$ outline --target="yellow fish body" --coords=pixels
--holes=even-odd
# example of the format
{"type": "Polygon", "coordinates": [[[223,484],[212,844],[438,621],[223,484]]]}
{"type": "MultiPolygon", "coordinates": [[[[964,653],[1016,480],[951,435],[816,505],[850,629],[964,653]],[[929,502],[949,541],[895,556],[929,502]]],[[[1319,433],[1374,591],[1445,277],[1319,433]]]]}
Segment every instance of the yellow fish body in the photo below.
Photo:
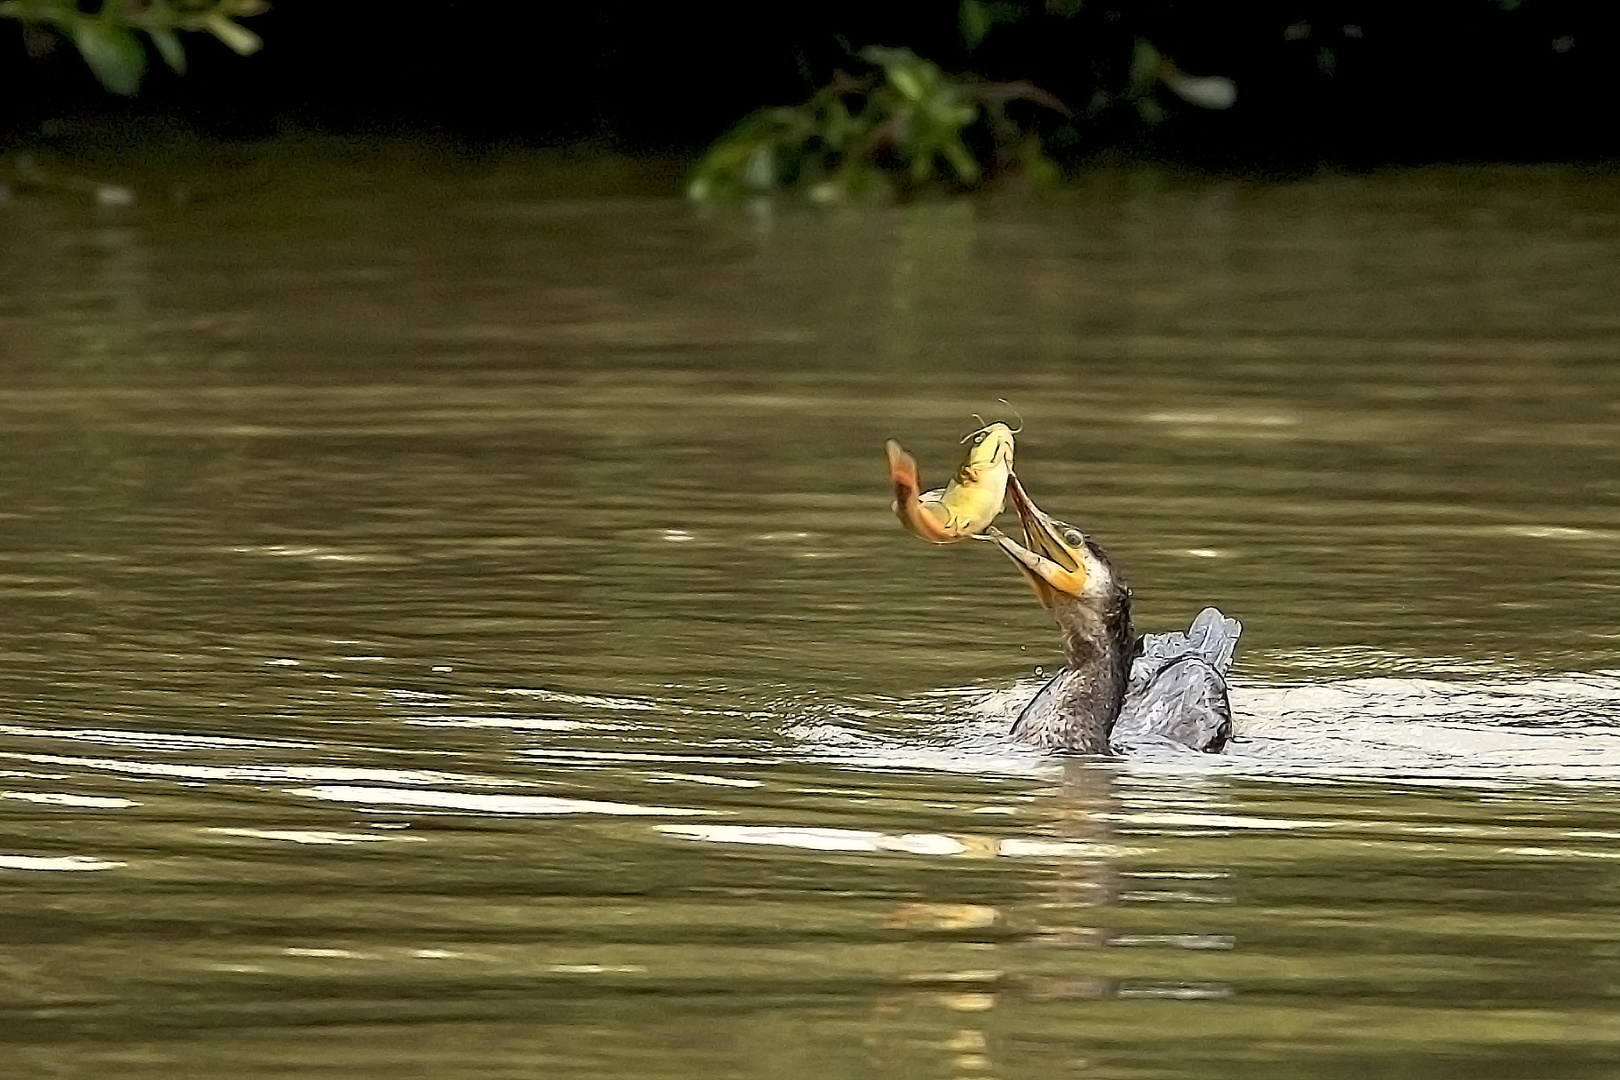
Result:
{"type": "Polygon", "coordinates": [[[1004,507],[1008,479],[1012,473],[1015,447],[1014,432],[1005,424],[993,422],[962,440],[970,445],[964,461],[946,487],[922,493],[916,460],[893,438],[885,444],[895,497],[892,509],[906,529],[925,541],[938,544],[950,543],[984,532],[1004,507]]]}

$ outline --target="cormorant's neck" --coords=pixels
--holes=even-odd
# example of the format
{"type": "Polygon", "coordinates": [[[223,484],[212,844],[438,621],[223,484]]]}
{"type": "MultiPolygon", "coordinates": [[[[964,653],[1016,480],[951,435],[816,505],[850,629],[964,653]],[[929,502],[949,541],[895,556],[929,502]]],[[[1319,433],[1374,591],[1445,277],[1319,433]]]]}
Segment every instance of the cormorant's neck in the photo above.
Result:
{"type": "Polygon", "coordinates": [[[1061,645],[1066,661],[1071,668],[1089,667],[1101,664],[1119,668],[1128,674],[1134,638],[1128,592],[1111,597],[1104,604],[1093,604],[1078,600],[1072,600],[1053,611],[1053,615],[1059,631],[1061,645]]]}
{"type": "Polygon", "coordinates": [[[1109,752],[1109,735],[1123,704],[1135,643],[1127,591],[1121,590],[1099,605],[1075,598],[1065,598],[1052,612],[1058,627],[1067,670],[1052,684],[1050,698],[1044,693],[1024,711],[1013,731],[1014,737],[1033,745],[1079,753],[1105,754],[1109,752]]]}
{"type": "Polygon", "coordinates": [[[1077,712],[1075,723],[1101,730],[1104,742],[1121,710],[1129,675],[1134,639],[1128,593],[1124,593],[1097,607],[1078,602],[1054,614],[1057,619],[1063,653],[1068,667],[1082,677],[1077,680],[1077,688],[1086,691],[1073,702],[1077,712]]]}

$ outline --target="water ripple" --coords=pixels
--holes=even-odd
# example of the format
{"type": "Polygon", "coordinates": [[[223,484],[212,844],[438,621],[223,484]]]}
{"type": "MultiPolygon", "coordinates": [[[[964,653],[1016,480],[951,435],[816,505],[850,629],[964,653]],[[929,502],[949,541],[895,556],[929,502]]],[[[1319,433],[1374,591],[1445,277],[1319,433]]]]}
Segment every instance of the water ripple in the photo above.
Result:
{"type": "Polygon", "coordinates": [[[540,796],[497,795],[429,790],[413,790],[341,785],[320,785],[315,787],[291,789],[289,793],[324,800],[379,806],[406,806],[503,814],[544,815],[563,814],[597,814],[621,816],[688,816],[714,814],[720,811],[694,808],[661,807],[603,801],[540,796]]]}

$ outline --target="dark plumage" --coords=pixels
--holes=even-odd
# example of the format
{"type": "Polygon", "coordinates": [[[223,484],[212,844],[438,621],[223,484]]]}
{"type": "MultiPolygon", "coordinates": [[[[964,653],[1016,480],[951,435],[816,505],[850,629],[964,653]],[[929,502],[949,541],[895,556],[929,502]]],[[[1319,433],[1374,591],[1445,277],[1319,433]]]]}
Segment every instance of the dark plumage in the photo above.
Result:
{"type": "Polygon", "coordinates": [[[1094,754],[1141,752],[1157,748],[1217,752],[1225,746],[1233,728],[1225,679],[1242,626],[1213,608],[1203,609],[1187,631],[1138,637],[1131,624],[1130,589],[1105,552],[1078,529],[1052,518],[1033,505],[1014,476],[1007,487],[1025,532],[1025,546],[992,529],[991,537],[1018,566],[1056,622],[1066,665],[1021,712],[1010,733],[1021,742],[1052,749],[1094,754]]]}

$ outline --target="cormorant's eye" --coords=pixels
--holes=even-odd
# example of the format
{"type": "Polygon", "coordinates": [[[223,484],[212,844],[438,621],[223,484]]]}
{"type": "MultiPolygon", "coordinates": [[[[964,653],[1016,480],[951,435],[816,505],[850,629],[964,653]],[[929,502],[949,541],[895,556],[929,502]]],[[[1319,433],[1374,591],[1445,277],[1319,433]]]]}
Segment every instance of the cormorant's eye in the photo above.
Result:
{"type": "Polygon", "coordinates": [[[1075,529],[1069,529],[1065,534],[1064,538],[1067,543],[1074,547],[1080,547],[1084,542],[1084,535],[1075,529]]]}

